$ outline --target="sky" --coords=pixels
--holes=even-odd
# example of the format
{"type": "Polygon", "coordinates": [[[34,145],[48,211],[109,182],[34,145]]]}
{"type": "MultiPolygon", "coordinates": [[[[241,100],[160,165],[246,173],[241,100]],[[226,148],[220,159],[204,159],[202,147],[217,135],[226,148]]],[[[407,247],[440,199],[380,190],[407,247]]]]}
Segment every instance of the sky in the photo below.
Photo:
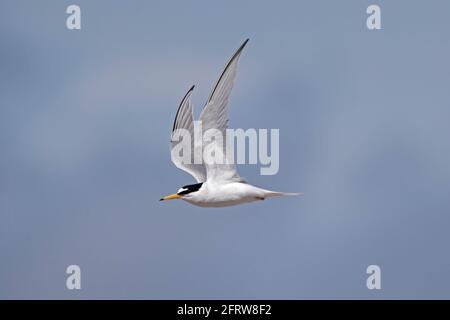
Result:
{"type": "Polygon", "coordinates": [[[450,259],[448,247],[450,240],[450,89],[449,1],[437,1],[236,1],[23,1],[1,0],[0,11],[0,299],[352,299],[413,299],[450,298],[450,259]],[[211,88],[228,59],[245,38],[251,38],[242,55],[230,104],[230,128],[276,128],[280,130],[280,167],[277,175],[260,176],[260,165],[238,165],[239,173],[252,183],[267,189],[305,193],[303,197],[276,198],[261,202],[220,209],[196,207],[182,201],[158,202],[160,198],[196,181],[171,163],[169,149],[170,130],[179,102],[191,84],[197,85],[192,99],[198,116],[211,88]],[[81,7],[81,30],[66,29],[66,8],[73,3],[81,7]],[[66,289],[66,267],[77,264],[81,269],[81,290],[66,289]],[[366,8],[373,3],[381,7],[381,30],[368,30],[366,8]],[[381,290],[368,290],[366,267],[377,264],[381,270],[381,290]]]}

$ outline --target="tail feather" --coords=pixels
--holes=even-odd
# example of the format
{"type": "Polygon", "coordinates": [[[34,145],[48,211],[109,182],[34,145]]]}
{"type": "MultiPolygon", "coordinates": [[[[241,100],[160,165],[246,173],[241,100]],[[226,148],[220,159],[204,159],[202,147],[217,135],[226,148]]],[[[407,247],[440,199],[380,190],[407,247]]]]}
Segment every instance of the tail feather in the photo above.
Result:
{"type": "Polygon", "coordinates": [[[284,196],[302,196],[305,194],[301,193],[298,193],[282,192],[268,191],[266,195],[266,199],[267,197],[284,196]]]}

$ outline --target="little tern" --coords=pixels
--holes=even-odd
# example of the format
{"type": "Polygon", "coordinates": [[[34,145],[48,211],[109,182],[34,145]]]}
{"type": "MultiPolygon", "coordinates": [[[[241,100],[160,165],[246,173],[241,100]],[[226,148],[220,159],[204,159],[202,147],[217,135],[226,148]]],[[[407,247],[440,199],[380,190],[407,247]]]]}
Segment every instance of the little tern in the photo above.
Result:
{"type": "MultiPolygon", "coordinates": [[[[186,162],[175,153],[171,151],[171,159],[175,166],[192,175],[198,183],[183,186],[175,193],[164,197],[159,200],[165,200],[180,199],[201,207],[223,207],[256,201],[264,200],[271,197],[293,195],[301,195],[301,193],[291,193],[271,191],[251,185],[239,175],[233,162],[227,161],[220,164],[203,161],[199,163],[186,162]]],[[[214,87],[200,116],[200,120],[204,130],[209,129],[215,129],[222,133],[222,137],[226,137],[226,130],[228,126],[228,101],[233,85],[240,56],[249,39],[246,39],[226,65],[214,87]]],[[[192,141],[192,158],[196,157],[204,160],[203,149],[209,147],[217,153],[223,152],[223,145],[218,143],[216,139],[206,141],[204,137],[196,138],[194,132],[193,110],[191,102],[191,96],[194,86],[192,86],[182,100],[177,111],[173,126],[170,146],[172,151],[178,143],[174,137],[178,129],[186,130],[195,139],[201,139],[201,141],[192,141]]]]}

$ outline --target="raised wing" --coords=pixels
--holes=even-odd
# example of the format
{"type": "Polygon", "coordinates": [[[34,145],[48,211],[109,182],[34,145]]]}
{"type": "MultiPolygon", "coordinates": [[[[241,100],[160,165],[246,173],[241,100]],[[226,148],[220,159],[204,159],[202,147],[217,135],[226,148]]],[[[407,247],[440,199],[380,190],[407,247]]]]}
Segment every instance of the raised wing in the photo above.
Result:
{"type": "Polygon", "coordinates": [[[202,182],[206,181],[206,170],[203,163],[199,164],[194,164],[194,152],[201,152],[201,150],[195,151],[194,144],[194,129],[192,109],[191,96],[193,90],[195,86],[192,86],[183,98],[177,111],[173,126],[171,138],[171,159],[175,166],[182,170],[183,170],[192,175],[198,182],[202,182]]]}
{"type": "Polygon", "coordinates": [[[226,151],[227,140],[226,137],[226,131],[228,124],[228,102],[235,78],[238,63],[241,53],[249,39],[247,38],[231,58],[225,67],[221,75],[216,83],[200,116],[202,126],[202,130],[204,134],[203,143],[203,148],[207,154],[213,154],[216,159],[222,159],[223,163],[209,162],[204,160],[207,178],[209,180],[220,180],[245,181],[239,175],[234,164],[234,160],[231,153],[226,151]],[[220,144],[217,139],[208,139],[207,132],[210,128],[223,136],[220,144]]]}

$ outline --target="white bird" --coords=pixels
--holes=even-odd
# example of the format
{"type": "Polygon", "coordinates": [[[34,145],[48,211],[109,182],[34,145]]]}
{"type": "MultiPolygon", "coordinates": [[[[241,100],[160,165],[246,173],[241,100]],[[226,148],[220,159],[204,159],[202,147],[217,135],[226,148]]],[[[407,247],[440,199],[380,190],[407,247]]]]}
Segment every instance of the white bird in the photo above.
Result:
{"type": "MultiPolygon", "coordinates": [[[[176,193],[163,197],[160,201],[164,200],[181,199],[198,206],[205,207],[223,207],[256,201],[264,200],[270,197],[290,195],[301,195],[301,193],[290,193],[271,191],[251,185],[237,173],[235,165],[231,163],[217,164],[204,161],[200,163],[187,163],[171,151],[171,160],[179,168],[190,174],[197,180],[197,184],[186,185],[179,189],[176,193]]],[[[232,88],[240,55],[249,39],[246,39],[228,62],[214,87],[200,116],[203,131],[210,129],[217,129],[225,138],[228,121],[228,101],[232,88]]],[[[172,151],[177,144],[173,136],[177,129],[187,130],[194,139],[202,139],[202,141],[192,141],[192,158],[196,155],[203,159],[203,151],[201,146],[212,148],[217,152],[223,152],[222,145],[217,145],[217,140],[205,141],[204,137],[196,138],[194,134],[194,129],[191,96],[194,86],[192,86],[181,101],[174,121],[171,140],[171,149],[172,151]]]]}

